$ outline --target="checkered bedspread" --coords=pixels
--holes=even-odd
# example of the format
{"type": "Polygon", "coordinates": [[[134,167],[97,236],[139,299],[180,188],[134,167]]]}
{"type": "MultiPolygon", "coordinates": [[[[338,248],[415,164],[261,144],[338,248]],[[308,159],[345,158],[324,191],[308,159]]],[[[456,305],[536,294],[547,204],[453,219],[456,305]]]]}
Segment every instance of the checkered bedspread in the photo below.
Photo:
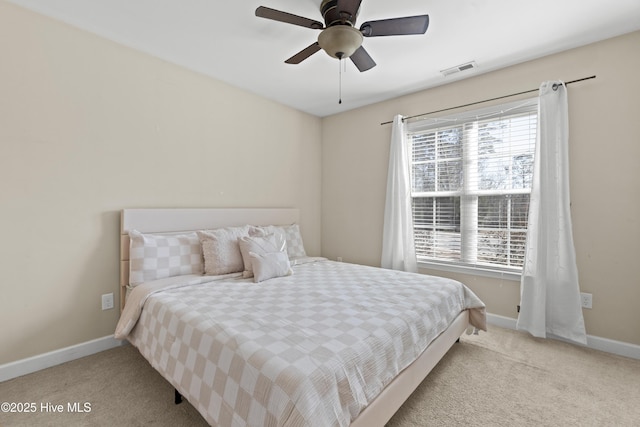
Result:
{"type": "MultiPolygon", "coordinates": [[[[396,375],[415,360],[433,339],[439,335],[463,309],[472,309],[477,327],[484,329],[484,305],[470,290],[458,282],[447,279],[324,260],[295,266],[293,275],[256,284],[248,280],[229,279],[156,290],[138,300],[142,310],[138,321],[121,319],[121,323],[135,324],[127,337],[162,375],[188,399],[210,424],[221,426],[348,426],[396,375]]],[[[127,334],[120,327],[119,338],[127,334]]]]}

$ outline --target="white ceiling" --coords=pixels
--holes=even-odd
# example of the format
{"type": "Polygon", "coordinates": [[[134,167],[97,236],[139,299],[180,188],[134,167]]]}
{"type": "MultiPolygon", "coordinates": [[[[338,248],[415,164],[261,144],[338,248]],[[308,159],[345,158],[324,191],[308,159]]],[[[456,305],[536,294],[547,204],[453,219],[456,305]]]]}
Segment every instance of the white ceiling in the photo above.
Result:
{"type": "MultiPolygon", "coordinates": [[[[321,117],[435,86],[640,29],[640,0],[363,0],[356,27],[365,21],[422,14],[430,15],[430,25],[425,35],[365,38],[363,45],[379,65],[361,74],[348,59],[342,73],[342,104],[338,105],[339,62],[320,51],[298,65],[285,65],[284,60],[316,41],[319,31],[256,17],[254,11],[260,5],[321,21],[320,0],[8,0],[15,3],[133,48],[207,75],[295,108],[321,117]],[[479,68],[444,77],[439,71],[474,60],[479,68]]],[[[568,80],[585,76],[548,76],[568,80]]]]}

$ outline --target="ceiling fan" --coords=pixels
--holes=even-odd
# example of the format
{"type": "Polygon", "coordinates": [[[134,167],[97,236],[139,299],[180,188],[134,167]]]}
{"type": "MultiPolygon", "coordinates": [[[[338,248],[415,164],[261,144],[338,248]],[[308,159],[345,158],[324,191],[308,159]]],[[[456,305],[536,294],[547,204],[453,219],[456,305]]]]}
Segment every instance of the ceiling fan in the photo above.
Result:
{"type": "Polygon", "coordinates": [[[317,41],[285,61],[289,64],[298,64],[312,55],[322,49],[329,55],[339,59],[350,58],[356,67],[362,72],[373,68],[376,64],[362,45],[364,37],[424,34],[429,26],[429,15],[424,15],[369,21],[362,24],[359,30],[354,27],[362,0],[323,0],[320,7],[320,11],[324,19],[324,24],[318,21],[262,6],[258,7],[255,12],[256,16],[317,30],[321,30],[317,41]]]}

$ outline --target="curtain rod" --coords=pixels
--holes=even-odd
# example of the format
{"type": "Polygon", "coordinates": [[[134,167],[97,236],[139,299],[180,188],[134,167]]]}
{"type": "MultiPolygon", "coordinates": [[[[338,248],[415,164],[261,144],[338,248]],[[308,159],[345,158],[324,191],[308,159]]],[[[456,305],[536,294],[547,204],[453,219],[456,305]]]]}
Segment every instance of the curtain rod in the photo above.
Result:
{"type": "MultiPolygon", "coordinates": [[[[427,115],[465,107],[501,99],[505,98],[529,93],[534,92],[540,90],[538,88],[511,94],[474,102],[466,104],[433,111],[412,116],[404,117],[402,121],[406,120],[427,115]]],[[[574,83],[596,78],[596,74],[592,76],[586,77],[570,81],[564,83],[567,85],[574,83]]],[[[388,121],[380,124],[383,125],[392,124],[394,121],[388,121]]],[[[557,84],[553,84],[553,90],[557,90],[557,84]]]]}

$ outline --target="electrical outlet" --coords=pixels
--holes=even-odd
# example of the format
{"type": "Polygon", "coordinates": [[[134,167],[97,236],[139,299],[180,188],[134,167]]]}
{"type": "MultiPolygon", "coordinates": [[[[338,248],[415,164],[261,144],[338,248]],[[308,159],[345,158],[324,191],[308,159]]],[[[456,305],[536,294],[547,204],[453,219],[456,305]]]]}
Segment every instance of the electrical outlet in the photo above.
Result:
{"type": "Polygon", "coordinates": [[[592,294],[588,293],[581,293],[581,302],[582,308],[591,309],[592,309],[592,294]]]}
{"type": "Polygon", "coordinates": [[[339,262],[342,262],[343,260],[344,259],[340,256],[339,256],[335,259],[339,262]]]}
{"type": "Polygon", "coordinates": [[[113,309],[114,307],[114,296],[113,292],[108,294],[104,294],[101,296],[102,302],[102,310],[106,310],[113,309]]]}

